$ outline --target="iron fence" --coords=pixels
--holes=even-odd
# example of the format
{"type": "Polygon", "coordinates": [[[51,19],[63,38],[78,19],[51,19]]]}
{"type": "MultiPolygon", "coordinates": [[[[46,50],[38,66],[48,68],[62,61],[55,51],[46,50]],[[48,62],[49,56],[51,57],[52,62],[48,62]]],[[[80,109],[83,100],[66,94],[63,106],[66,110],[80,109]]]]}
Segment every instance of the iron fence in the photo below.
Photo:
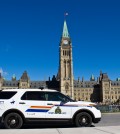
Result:
{"type": "Polygon", "coordinates": [[[103,113],[104,113],[107,112],[105,113],[110,112],[120,112],[120,105],[97,105],[97,108],[103,113]]]}

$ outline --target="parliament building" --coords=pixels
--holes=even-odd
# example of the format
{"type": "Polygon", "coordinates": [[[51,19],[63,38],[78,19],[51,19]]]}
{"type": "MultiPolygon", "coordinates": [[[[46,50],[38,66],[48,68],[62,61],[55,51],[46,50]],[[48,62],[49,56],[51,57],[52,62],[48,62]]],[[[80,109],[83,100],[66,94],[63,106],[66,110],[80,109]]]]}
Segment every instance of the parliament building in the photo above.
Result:
{"type": "Polygon", "coordinates": [[[73,62],[72,49],[72,45],[71,38],[70,38],[67,26],[66,21],[64,21],[62,37],[61,38],[59,48],[59,69],[57,75],[53,75],[52,79],[48,78],[48,80],[46,81],[31,81],[26,71],[24,72],[19,80],[16,79],[15,75],[12,76],[12,80],[5,80],[1,74],[0,75],[0,90],[5,89],[12,89],[17,88],[18,90],[21,88],[25,89],[28,88],[34,89],[38,88],[39,89],[43,88],[54,89],[59,91],[75,99],[76,100],[80,100],[96,102],[106,104],[115,103],[119,101],[120,101],[120,79],[118,79],[115,81],[111,81],[107,74],[108,73],[102,73],[102,71],[101,71],[99,76],[96,80],[95,78],[92,74],[90,80],[91,81],[85,81],[84,78],[75,80],[73,74],[73,62]]]}

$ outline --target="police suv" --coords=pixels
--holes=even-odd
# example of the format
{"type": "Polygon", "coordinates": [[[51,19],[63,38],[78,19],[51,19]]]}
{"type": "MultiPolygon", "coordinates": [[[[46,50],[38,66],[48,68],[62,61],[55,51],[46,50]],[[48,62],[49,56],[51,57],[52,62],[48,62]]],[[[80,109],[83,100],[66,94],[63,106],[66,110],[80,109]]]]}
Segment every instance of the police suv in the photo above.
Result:
{"type": "Polygon", "coordinates": [[[0,123],[4,123],[5,128],[12,129],[16,129],[21,128],[23,124],[30,122],[37,122],[35,123],[42,122],[58,122],[63,122],[67,121],[73,123],[78,127],[87,127],[91,126],[92,123],[97,123],[100,121],[101,117],[101,112],[97,109],[95,104],[90,102],[76,101],[75,101],[61,93],[55,90],[41,89],[6,89],[1,91],[0,92],[0,123]]]}

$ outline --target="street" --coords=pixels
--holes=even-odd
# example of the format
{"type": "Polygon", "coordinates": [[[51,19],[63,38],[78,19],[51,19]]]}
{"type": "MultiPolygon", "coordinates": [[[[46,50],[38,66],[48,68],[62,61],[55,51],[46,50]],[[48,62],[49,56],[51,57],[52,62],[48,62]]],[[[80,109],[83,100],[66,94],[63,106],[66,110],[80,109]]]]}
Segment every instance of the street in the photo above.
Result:
{"type": "MultiPolygon", "coordinates": [[[[120,126],[120,113],[108,113],[106,114],[102,114],[102,118],[100,122],[98,124],[94,124],[90,127],[96,127],[111,126],[120,126]]],[[[70,124],[58,124],[60,125],[56,124],[44,124],[40,123],[42,124],[37,125],[39,124],[35,124],[25,125],[21,128],[24,129],[34,129],[41,128],[39,129],[44,128],[72,128],[76,127],[70,124]]],[[[4,127],[2,126],[0,126],[1,129],[4,129],[4,127]]]]}
{"type": "Polygon", "coordinates": [[[95,124],[95,126],[99,126],[97,127],[102,126],[120,126],[120,113],[109,113],[105,114],[102,114],[102,118],[100,122],[97,124],[95,124]]]}

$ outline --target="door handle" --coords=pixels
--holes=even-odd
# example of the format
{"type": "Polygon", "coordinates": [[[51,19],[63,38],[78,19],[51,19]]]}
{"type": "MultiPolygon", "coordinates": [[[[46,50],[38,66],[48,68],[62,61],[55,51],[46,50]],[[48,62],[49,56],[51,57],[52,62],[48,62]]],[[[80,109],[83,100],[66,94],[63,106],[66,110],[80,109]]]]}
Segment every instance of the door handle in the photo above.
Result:
{"type": "Polygon", "coordinates": [[[24,102],[19,102],[19,104],[27,104],[24,102]]]}
{"type": "Polygon", "coordinates": [[[47,105],[54,105],[51,103],[47,103],[47,105]]]}

